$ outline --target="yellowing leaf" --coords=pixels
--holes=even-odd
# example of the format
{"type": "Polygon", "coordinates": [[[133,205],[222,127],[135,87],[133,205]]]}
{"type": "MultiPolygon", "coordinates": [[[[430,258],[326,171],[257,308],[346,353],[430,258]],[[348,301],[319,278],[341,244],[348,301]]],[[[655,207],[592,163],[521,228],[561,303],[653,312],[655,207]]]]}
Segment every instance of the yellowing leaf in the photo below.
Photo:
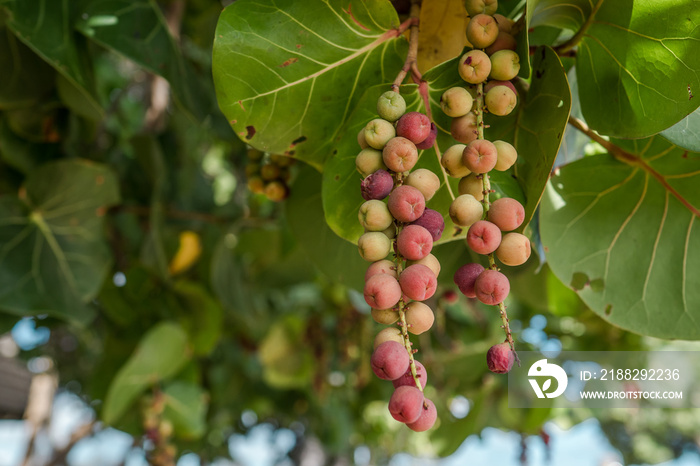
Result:
{"type": "Polygon", "coordinates": [[[197,260],[201,253],[202,249],[200,237],[195,232],[189,231],[184,231],[180,233],[179,242],[179,247],[169,266],[170,275],[174,275],[183,272],[190,268],[197,260]]]}
{"type": "Polygon", "coordinates": [[[438,64],[453,58],[461,52],[466,42],[466,26],[468,19],[463,0],[423,0],[421,8],[417,64],[420,71],[425,72],[438,64]]]}

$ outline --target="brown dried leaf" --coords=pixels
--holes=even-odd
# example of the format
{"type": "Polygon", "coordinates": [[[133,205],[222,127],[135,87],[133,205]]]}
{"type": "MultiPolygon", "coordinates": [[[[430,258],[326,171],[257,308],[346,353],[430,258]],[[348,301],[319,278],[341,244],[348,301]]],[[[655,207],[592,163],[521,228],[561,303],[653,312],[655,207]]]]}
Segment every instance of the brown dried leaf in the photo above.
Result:
{"type": "Polygon", "coordinates": [[[466,36],[465,32],[468,19],[463,0],[423,0],[421,9],[419,33],[420,37],[418,51],[417,64],[420,71],[424,72],[438,64],[455,57],[461,52],[466,42],[466,36]]]}

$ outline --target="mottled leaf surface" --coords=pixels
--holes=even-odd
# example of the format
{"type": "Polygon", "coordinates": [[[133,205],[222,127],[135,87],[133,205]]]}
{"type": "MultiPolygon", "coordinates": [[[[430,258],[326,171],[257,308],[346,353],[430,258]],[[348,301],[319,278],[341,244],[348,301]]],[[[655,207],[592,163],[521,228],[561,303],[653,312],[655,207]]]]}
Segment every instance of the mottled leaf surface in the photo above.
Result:
{"type": "Polygon", "coordinates": [[[312,0],[302,2],[287,0],[257,2],[240,0],[227,7],[220,16],[213,51],[213,73],[219,105],[239,137],[257,148],[274,153],[286,153],[320,168],[330,152],[339,130],[366,88],[377,83],[393,81],[402,65],[407,41],[398,35],[399,20],[391,3],[385,0],[369,2],[354,0],[347,2],[312,0]]]}

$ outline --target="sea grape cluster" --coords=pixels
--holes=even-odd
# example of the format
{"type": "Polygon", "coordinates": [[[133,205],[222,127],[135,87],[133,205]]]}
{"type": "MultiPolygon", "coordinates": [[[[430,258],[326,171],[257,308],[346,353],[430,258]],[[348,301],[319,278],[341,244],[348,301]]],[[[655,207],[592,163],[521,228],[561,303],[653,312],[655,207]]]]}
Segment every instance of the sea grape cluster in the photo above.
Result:
{"type": "Polygon", "coordinates": [[[247,151],[248,163],[245,169],[248,189],[255,194],[263,194],[270,200],[276,202],[282,201],[289,196],[290,190],[288,183],[291,177],[290,168],[297,160],[284,155],[274,154],[267,154],[256,149],[251,148],[247,151]]]}
{"type": "MultiPolygon", "coordinates": [[[[465,84],[448,89],[442,95],[440,105],[445,114],[452,117],[451,134],[458,143],[448,148],[442,155],[441,163],[448,175],[460,179],[458,186],[459,195],[451,204],[449,214],[455,224],[467,229],[466,244],[475,253],[488,256],[489,266],[485,267],[478,263],[465,264],[454,274],[454,282],[465,296],[477,299],[486,305],[498,305],[505,312],[503,304],[510,290],[508,278],[497,267],[494,256],[504,265],[515,266],[524,264],[530,256],[531,246],[528,238],[515,230],[521,227],[525,217],[525,209],[516,199],[501,198],[491,202],[489,173],[493,170],[506,171],[517,162],[517,151],[509,142],[500,140],[490,141],[483,137],[483,113],[501,116],[510,114],[518,104],[517,90],[511,81],[517,76],[520,68],[519,57],[515,51],[517,43],[512,33],[513,21],[495,13],[498,3],[494,0],[466,0],[465,5],[470,17],[466,32],[467,41],[474,47],[459,58],[457,70],[465,84]]],[[[487,353],[487,363],[490,370],[499,373],[507,372],[513,366],[510,357],[514,355],[509,333],[506,327],[507,343],[495,346],[487,353]]]]}
{"type": "Polygon", "coordinates": [[[392,381],[395,389],[388,406],[392,416],[415,431],[425,431],[434,425],[437,415],[434,403],[422,394],[428,376],[424,366],[414,359],[409,334],[421,334],[432,327],[434,319],[433,311],[424,301],[432,297],[436,290],[440,264],[431,252],[434,242],[441,237],[444,227],[443,215],[425,206],[441,185],[437,175],[426,169],[414,169],[419,157],[419,151],[432,147],[437,134],[437,128],[426,115],[418,112],[407,112],[404,98],[396,91],[387,91],[378,98],[377,111],[379,117],[368,122],[358,134],[358,140],[361,150],[356,159],[356,166],[363,178],[360,189],[364,202],[359,209],[358,218],[365,231],[358,241],[359,254],[370,263],[365,275],[364,298],[371,307],[374,320],[380,324],[391,325],[377,334],[371,359],[372,370],[379,378],[392,381]]]}

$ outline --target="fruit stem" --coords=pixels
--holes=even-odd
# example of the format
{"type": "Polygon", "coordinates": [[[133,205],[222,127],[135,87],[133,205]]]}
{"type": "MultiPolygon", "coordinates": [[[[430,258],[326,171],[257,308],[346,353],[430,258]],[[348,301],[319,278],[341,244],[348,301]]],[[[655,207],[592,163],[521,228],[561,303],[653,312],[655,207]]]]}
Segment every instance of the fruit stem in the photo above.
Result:
{"type": "Polygon", "coordinates": [[[593,8],[589,16],[581,27],[573,37],[564,43],[554,48],[555,52],[559,55],[565,54],[575,47],[576,47],[583,37],[594,20],[596,14],[602,5],[604,0],[599,0],[593,8]]]}
{"type": "Polygon", "coordinates": [[[408,334],[408,327],[405,314],[405,305],[403,295],[399,302],[399,315],[400,323],[399,325],[403,336],[404,344],[409,356],[409,365],[416,387],[423,393],[423,388],[418,376],[417,372],[409,335],[408,334]]]}
{"type": "MultiPolygon", "coordinates": [[[[398,325],[402,334],[403,343],[409,357],[409,366],[417,388],[423,391],[423,388],[418,378],[415,363],[413,356],[413,351],[408,333],[408,325],[405,314],[405,305],[403,292],[398,304],[399,320],[398,325]]],[[[405,260],[399,252],[397,242],[398,236],[403,228],[403,223],[395,220],[396,232],[396,236],[392,244],[394,252],[394,261],[398,278],[403,270],[405,260]]],[[[402,173],[395,173],[395,187],[402,185],[402,173]]]]}
{"type": "Polygon", "coordinates": [[[403,66],[392,85],[392,90],[399,93],[399,88],[409,71],[411,71],[413,80],[417,83],[421,78],[416,66],[418,49],[419,29],[419,20],[421,8],[421,0],[412,0],[410,12],[410,34],[408,52],[403,66]]]}
{"type": "MultiPolygon", "coordinates": [[[[484,107],[483,82],[477,85],[477,93],[475,105],[475,111],[477,123],[477,139],[484,139],[484,121],[483,121],[484,107]]],[[[515,357],[516,361],[520,367],[520,361],[514,346],[514,342],[510,328],[505,304],[502,302],[497,305],[498,307],[502,322],[502,327],[506,334],[506,338],[515,357]]],[[[490,201],[489,197],[491,191],[490,178],[487,172],[481,175],[483,188],[483,198],[482,202],[484,211],[483,218],[486,219],[488,211],[490,207],[490,201]]],[[[495,262],[494,253],[488,254],[489,269],[499,270],[495,262]]]]}
{"type": "Polygon", "coordinates": [[[436,139],[433,146],[437,159],[438,165],[442,173],[445,184],[451,199],[453,201],[455,200],[455,196],[451,185],[449,181],[449,177],[445,169],[442,165],[441,160],[441,153],[439,148],[437,139],[436,139]]]}

